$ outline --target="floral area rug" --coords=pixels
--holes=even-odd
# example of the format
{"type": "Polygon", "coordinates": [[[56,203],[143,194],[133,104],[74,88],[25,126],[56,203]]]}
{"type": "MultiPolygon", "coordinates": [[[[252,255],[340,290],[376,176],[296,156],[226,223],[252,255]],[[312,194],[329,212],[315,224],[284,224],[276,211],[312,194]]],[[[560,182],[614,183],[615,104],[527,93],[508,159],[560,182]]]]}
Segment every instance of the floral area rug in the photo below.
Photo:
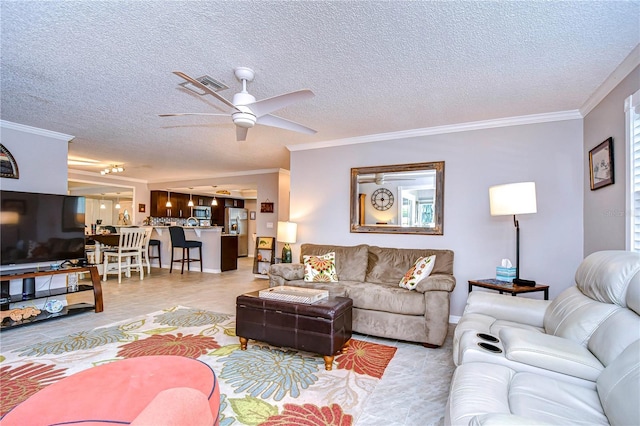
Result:
{"type": "Polygon", "coordinates": [[[315,354],[271,346],[265,343],[250,340],[246,351],[242,351],[235,333],[235,316],[179,306],[107,326],[75,333],[65,337],[35,343],[18,350],[0,355],[0,416],[39,390],[63,378],[91,367],[127,358],[152,355],[178,355],[200,360],[211,366],[220,382],[221,404],[220,425],[353,425],[363,409],[364,403],[375,387],[395,353],[396,348],[352,339],[347,353],[336,356],[332,371],[325,371],[323,358],[315,354]]]}

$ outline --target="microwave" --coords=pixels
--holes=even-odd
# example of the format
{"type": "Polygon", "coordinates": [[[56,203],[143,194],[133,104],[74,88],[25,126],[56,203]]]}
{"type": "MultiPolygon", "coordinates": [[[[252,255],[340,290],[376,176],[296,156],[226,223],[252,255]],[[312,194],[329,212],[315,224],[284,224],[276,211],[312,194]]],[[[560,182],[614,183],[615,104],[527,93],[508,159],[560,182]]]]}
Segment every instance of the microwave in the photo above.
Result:
{"type": "Polygon", "coordinates": [[[200,206],[197,206],[193,207],[193,215],[195,218],[202,219],[209,219],[211,216],[211,209],[210,207],[200,206]]]}

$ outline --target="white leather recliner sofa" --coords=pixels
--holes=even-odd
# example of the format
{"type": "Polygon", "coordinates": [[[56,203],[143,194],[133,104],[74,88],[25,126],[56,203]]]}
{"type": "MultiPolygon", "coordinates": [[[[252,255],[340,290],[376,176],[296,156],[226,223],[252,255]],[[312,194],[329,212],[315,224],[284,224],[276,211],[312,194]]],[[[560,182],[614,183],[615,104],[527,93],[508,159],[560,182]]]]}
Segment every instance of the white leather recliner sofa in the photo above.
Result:
{"type": "Polygon", "coordinates": [[[446,424],[640,424],[640,254],[623,251],[605,251],[592,254],[583,261],[576,272],[576,285],[564,291],[553,302],[507,296],[484,292],[474,292],[469,295],[466,309],[454,333],[454,362],[458,365],[452,381],[446,416],[446,424]]]}

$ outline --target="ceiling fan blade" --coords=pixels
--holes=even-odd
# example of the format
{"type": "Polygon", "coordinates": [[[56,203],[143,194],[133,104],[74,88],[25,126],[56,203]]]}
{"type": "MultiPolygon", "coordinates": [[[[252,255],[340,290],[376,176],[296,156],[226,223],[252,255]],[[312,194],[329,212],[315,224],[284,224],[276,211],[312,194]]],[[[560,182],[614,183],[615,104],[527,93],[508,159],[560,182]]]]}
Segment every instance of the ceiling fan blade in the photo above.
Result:
{"type": "Polygon", "coordinates": [[[297,102],[312,98],[316,95],[311,90],[305,89],[264,99],[255,102],[247,105],[256,117],[261,117],[272,112],[280,109],[297,102]]]}
{"type": "Polygon", "coordinates": [[[314,134],[318,132],[313,129],[307,127],[300,124],[277,116],[271,115],[265,115],[257,118],[257,124],[265,125],[284,129],[298,132],[308,134],[314,134]]]}
{"type": "Polygon", "coordinates": [[[229,114],[209,113],[167,113],[163,114],[159,114],[157,115],[161,117],[178,116],[185,116],[189,115],[204,116],[220,116],[229,117],[229,114]]]}
{"type": "Polygon", "coordinates": [[[200,89],[213,96],[222,102],[234,109],[236,109],[235,105],[231,102],[220,95],[216,92],[212,90],[207,86],[201,83],[197,80],[179,71],[174,71],[173,73],[178,76],[189,82],[200,89]]]}
{"type": "Polygon", "coordinates": [[[247,136],[248,130],[248,128],[244,127],[236,126],[236,131],[237,141],[245,141],[247,136]]]}

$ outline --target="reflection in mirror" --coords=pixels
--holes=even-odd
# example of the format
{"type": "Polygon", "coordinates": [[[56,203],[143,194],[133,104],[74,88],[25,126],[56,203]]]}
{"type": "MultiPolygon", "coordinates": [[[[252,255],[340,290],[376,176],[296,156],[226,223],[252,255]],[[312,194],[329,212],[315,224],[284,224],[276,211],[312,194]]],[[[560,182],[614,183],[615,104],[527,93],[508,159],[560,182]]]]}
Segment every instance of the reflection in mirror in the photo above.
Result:
{"type": "Polygon", "coordinates": [[[397,233],[412,234],[443,235],[443,227],[444,162],[430,162],[399,165],[351,168],[351,232],[397,233]]]}

